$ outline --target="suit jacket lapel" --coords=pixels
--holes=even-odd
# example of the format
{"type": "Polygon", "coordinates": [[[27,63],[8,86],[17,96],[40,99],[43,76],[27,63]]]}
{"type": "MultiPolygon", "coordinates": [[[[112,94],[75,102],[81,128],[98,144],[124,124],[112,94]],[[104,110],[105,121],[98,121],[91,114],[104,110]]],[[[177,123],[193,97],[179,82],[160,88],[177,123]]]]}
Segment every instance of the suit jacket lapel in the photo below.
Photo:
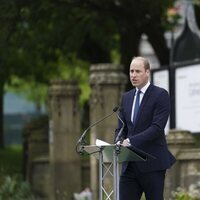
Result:
{"type": "Polygon", "coordinates": [[[128,111],[129,120],[131,120],[131,116],[133,103],[136,90],[137,89],[133,89],[131,93],[130,94],[130,98],[128,98],[128,100],[127,105],[128,103],[127,107],[130,108],[128,111]]]}

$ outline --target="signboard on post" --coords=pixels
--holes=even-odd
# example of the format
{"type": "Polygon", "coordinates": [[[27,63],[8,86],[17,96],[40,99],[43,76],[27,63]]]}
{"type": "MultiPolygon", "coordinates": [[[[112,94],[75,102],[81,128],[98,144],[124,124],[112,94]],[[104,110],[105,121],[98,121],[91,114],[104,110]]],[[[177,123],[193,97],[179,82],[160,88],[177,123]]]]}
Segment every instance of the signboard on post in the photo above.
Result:
{"type": "Polygon", "coordinates": [[[192,132],[193,133],[200,133],[200,62],[199,64],[195,64],[189,65],[182,67],[176,68],[175,73],[175,94],[176,98],[175,102],[176,114],[176,128],[181,129],[188,130],[192,132]]]}

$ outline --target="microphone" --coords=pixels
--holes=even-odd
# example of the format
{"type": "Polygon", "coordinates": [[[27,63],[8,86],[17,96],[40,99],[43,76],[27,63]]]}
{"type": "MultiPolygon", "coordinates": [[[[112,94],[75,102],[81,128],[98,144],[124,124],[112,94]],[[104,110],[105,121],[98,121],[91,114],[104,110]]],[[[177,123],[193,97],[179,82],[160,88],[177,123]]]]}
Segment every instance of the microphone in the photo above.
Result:
{"type": "Polygon", "coordinates": [[[112,113],[116,113],[114,112],[118,111],[119,107],[117,106],[113,108],[113,112],[106,116],[94,123],[89,126],[83,133],[77,143],[78,144],[84,144],[85,143],[84,140],[86,134],[89,129],[101,122],[112,115],[114,114],[112,113]]]}
{"type": "MultiPolygon", "coordinates": [[[[124,130],[124,127],[125,125],[123,121],[119,115],[119,113],[117,116],[120,121],[121,121],[122,125],[122,126],[119,132],[118,133],[118,134],[115,140],[115,143],[117,143],[117,141],[121,138],[123,130],[124,130]]],[[[119,110],[121,111],[123,109],[120,108],[119,110]]],[[[120,141],[120,143],[121,143],[121,142],[120,141]]]]}

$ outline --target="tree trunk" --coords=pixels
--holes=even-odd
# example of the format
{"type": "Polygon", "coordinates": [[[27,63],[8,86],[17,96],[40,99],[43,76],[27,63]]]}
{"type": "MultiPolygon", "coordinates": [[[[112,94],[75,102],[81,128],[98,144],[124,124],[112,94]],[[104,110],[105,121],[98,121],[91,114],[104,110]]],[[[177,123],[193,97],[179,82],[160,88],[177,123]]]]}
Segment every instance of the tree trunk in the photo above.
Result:
{"type": "MultiPolygon", "coordinates": [[[[121,62],[124,66],[124,72],[129,78],[130,63],[133,57],[138,56],[140,39],[142,33],[136,28],[132,25],[132,22],[130,22],[129,26],[123,27],[121,28],[120,33],[121,45],[120,43],[121,53],[121,62]]],[[[132,88],[133,87],[129,81],[126,88],[128,90],[132,88]]]]}

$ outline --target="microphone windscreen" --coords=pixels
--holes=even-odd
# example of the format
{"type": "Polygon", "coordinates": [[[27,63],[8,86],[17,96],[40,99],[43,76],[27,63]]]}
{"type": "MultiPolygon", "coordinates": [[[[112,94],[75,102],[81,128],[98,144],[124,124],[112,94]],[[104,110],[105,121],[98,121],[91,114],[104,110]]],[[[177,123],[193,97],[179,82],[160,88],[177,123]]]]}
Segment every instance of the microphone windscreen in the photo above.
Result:
{"type": "Polygon", "coordinates": [[[120,108],[117,106],[113,108],[113,112],[115,112],[120,108]]]}

